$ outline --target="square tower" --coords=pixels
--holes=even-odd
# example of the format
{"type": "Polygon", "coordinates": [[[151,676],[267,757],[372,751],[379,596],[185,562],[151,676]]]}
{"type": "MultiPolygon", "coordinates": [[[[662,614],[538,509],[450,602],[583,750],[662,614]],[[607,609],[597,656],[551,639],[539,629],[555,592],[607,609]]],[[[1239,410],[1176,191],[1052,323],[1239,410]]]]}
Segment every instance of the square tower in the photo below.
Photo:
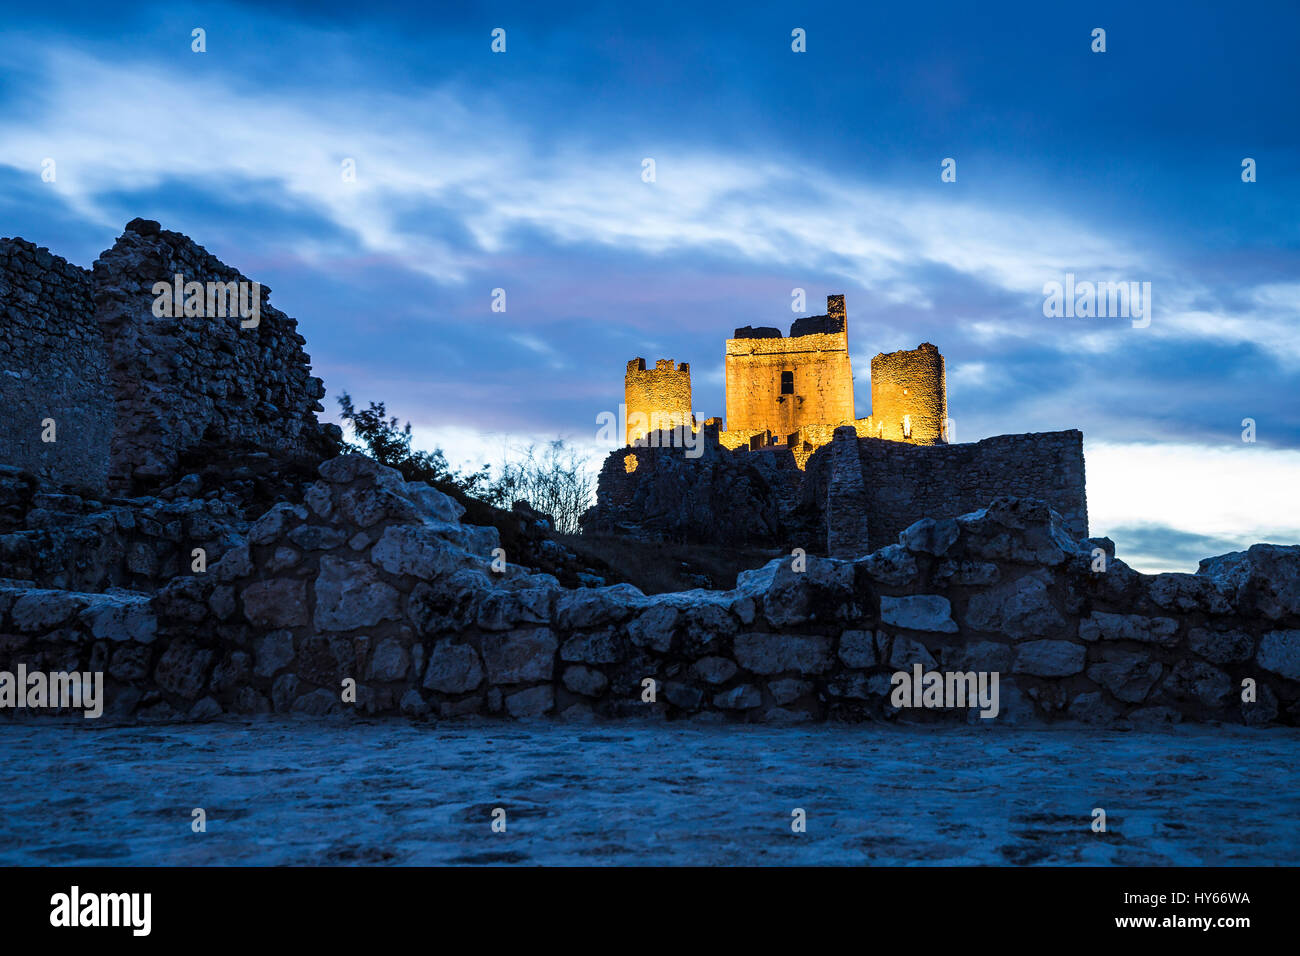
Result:
{"type": "Polygon", "coordinates": [[[769,431],[784,437],[808,425],[853,422],[855,414],[852,373],[847,342],[847,318],[843,294],[827,296],[827,314],[800,318],[792,324],[789,337],[783,337],[779,329],[770,327],[741,327],[726,343],[725,363],[727,430],[732,432],[769,431]]]}

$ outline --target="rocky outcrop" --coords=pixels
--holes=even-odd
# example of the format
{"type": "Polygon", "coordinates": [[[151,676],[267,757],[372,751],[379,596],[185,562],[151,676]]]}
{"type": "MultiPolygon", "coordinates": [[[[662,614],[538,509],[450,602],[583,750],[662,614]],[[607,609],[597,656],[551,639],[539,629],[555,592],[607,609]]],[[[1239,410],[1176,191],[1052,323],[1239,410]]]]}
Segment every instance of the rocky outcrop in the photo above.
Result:
{"type": "Polygon", "coordinates": [[[1296,723],[1300,715],[1300,611],[1294,604],[1300,549],[1265,546],[1209,560],[1196,575],[1141,575],[1112,557],[1097,571],[1098,542],[1073,540],[1061,517],[1040,500],[1004,498],[957,518],[916,522],[894,544],[853,560],[794,555],[742,574],[735,589],[646,595],[627,585],[568,590],[504,552],[497,530],[463,523],[463,508],[448,496],[360,456],[347,455],[324,462],[299,502],[279,502],[254,521],[204,574],[183,567],[155,594],[55,590],[10,583],[0,588],[0,670],[103,670],[112,714],[129,719],[200,718],[222,713],[394,714],[441,719],[465,715],[682,718],[741,721],[866,720],[971,721],[984,724],[1077,721],[1109,725],[1175,720],[1296,723]],[[902,709],[891,698],[891,674],[914,670],[999,674],[999,716],[986,721],[969,709],[902,709]]]}

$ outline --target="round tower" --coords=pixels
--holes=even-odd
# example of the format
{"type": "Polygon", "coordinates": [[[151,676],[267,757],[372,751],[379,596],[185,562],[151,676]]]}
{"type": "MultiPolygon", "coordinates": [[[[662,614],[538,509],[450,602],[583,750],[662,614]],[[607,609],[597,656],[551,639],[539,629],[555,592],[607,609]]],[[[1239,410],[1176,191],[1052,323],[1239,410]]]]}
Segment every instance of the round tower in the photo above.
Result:
{"type": "Polygon", "coordinates": [[[944,430],[947,417],[945,363],[936,346],[923,342],[917,349],[877,354],[870,362],[872,407],[870,436],[905,442],[916,444],[941,444],[946,442],[944,430]]]}

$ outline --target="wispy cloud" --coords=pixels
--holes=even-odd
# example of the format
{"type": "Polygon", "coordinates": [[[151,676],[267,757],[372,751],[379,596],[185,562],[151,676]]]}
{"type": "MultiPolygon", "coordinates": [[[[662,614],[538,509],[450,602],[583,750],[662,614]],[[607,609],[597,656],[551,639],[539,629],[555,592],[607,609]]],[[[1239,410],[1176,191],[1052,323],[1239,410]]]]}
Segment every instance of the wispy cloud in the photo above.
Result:
{"type": "MultiPolygon", "coordinates": [[[[925,179],[893,176],[847,152],[865,134],[836,130],[831,151],[790,136],[743,136],[719,106],[718,137],[634,118],[613,127],[571,88],[561,122],[518,93],[527,82],[473,83],[455,68],[396,84],[371,64],[353,79],[306,83],[211,61],[139,56],[90,37],[48,40],[13,32],[0,39],[6,108],[0,113],[0,168],[38,184],[42,158],[58,161],[58,180],[38,187],[41,219],[77,220],[110,237],[133,215],[150,215],[199,239],[226,228],[220,217],[236,207],[256,259],[299,282],[277,281],[277,305],[313,320],[311,348],[330,388],[368,389],[461,458],[525,433],[592,438],[595,412],[616,407],[625,362],[638,354],[690,361],[701,415],[722,413],[721,341],[735,324],[788,324],[788,289],[806,286],[811,304],[827,291],[848,291],[860,411],[867,411],[869,356],[933,339],[948,357],[952,412],[964,441],[1007,432],[1078,426],[1086,429],[1093,527],[1152,560],[1181,562],[1193,526],[1196,541],[1300,540],[1300,523],[1284,491],[1299,472],[1300,413],[1288,400],[1300,387],[1300,292],[1285,231],[1258,266],[1220,263],[1214,236],[1191,254],[1172,225],[1151,224],[1116,201],[1119,215],[1088,215],[1087,197],[1059,167],[1009,190],[979,189],[964,157],[960,186],[940,185],[937,162],[925,179]],[[1136,330],[1125,320],[1048,319],[1042,315],[1043,285],[1069,273],[1091,281],[1151,281],[1155,298],[1151,327],[1136,330]],[[1261,444],[1237,448],[1232,432],[1247,414],[1260,420],[1261,444]],[[509,286],[510,315],[487,313],[488,289],[509,286]],[[656,159],[656,182],[640,179],[646,156],[656,159]],[[368,338],[360,343],[354,312],[365,309],[368,338]],[[354,183],[340,174],[347,159],[357,163],[354,183]]],[[[295,64],[322,50],[311,77],[352,69],[350,35],[295,23],[288,53],[295,64]]],[[[930,130],[889,130],[890,147],[927,157],[934,149],[930,130]]],[[[1103,182],[1113,156],[1085,171],[1103,182]]],[[[609,95],[614,110],[632,101],[626,89],[609,95]]],[[[1295,219],[1262,205],[1264,218],[1295,219]]]]}
{"type": "MultiPolygon", "coordinates": [[[[1018,212],[1003,205],[951,200],[931,188],[904,190],[851,181],[775,151],[769,158],[704,152],[688,143],[669,143],[656,150],[656,183],[641,181],[641,156],[594,142],[571,141],[561,150],[543,149],[523,122],[490,97],[451,87],[396,96],[367,89],[331,95],[326,106],[304,93],[252,91],[222,77],[102,59],[68,46],[36,56],[8,47],[30,101],[27,111],[0,120],[0,163],[35,175],[47,155],[59,163],[53,194],[87,220],[109,229],[121,224],[122,197],[179,180],[239,193],[275,208],[309,207],[373,254],[439,282],[461,283],[527,233],[574,247],[596,244],[650,256],[698,250],[797,273],[815,271],[864,289],[883,303],[930,310],[934,301],[917,272],[936,265],[1013,295],[1025,304],[1020,314],[969,323],[963,331],[977,339],[1043,337],[1042,285],[1070,272],[1093,280],[1155,281],[1158,312],[1150,330],[1132,330],[1123,323],[1075,320],[1071,348],[1097,354],[1127,348],[1133,334],[1250,343],[1290,363],[1300,362],[1300,300],[1295,283],[1267,283],[1254,290],[1248,308],[1207,310],[1190,307],[1209,291],[1195,276],[1119,235],[1104,235],[1052,211],[1018,212]],[[411,223],[408,210],[420,207],[458,224],[463,243],[411,223]],[[355,161],[356,181],[345,181],[340,164],[355,161]]],[[[329,240],[306,236],[295,251],[307,261],[326,262],[334,250],[329,240]]]]}
{"type": "Polygon", "coordinates": [[[1300,542],[1300,509],[1296,505],[1296,481],[1300,471],[1300,451],[1276,449],[1244,442],[1216,446],[1182,443],[1120,443],[1085,441],[1085,451],[1091,534],[1114,537],[1118,556],[1143,571],[1194,571],[1198,559],[1263,541],[1288,544],[1300,542]],[[1173,542],[1166,531],[1161,538],[1153,529],[1177,529],[1185,535],[1178,549],[1163,547],[1173,542]]]}

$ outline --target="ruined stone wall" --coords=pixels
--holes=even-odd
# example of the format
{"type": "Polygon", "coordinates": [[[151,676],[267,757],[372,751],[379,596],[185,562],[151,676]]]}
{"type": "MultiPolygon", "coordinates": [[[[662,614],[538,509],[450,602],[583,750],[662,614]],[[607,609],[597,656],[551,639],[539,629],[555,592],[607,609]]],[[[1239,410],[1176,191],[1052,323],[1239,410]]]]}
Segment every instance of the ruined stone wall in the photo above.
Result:
{"type": "Polygon", "coordinates": [[[835,429],[830,451],[832,462],[825,506],[826,538],[826,551],[829,556],[853,559],[870,551],[869,515],[870,505],[859,452],[856,431],[852,426],[835,429]]]}
{"type": "MultiPolygon", "coordinates": [[[[1077,542],[1041,500],[998,498],[975,514],[912,525],[899,542],[853,561],[810,557],[801,569],[787,556],[741,576],[736,590],[646,596],[628,585],[572,590],[518,565],[492,571],[496,530],[464,525],[452,499],[354,455],[326,462],[302,505],[276,504],[209,574],[182,576],[153,597],[0,587],[0,670],[104,672],[108,713],[113,719],[199,719],[234,713],[392,714],[443,719],[466,715],[681,718],[721,721],[894,720],[1002,725],[1079,722],[1118,728],[1192,720],[1256,724],[1300,722],[1300,548],[1267,545],[1205,561],[1199,574],[1141,575],[1113,557],[1098,571],[1089,541],[1077,542]],[[998,675],[998,715],[985,719],[971,706],[907,709],[892,698],[892,674],[922,672],[998,675]]],[[[43,712],[3,710],[0,720],[43,712]]]]}
{"type": "MultiPolygon", "coordinates": [[[[805,446],[774,445],[755,450],[732,450],[708,437],[714,433],[707,427],[701,435],[706,453],[699,459],[688,459],[681,448],[631,449],[637,459],[634,471],[627,470],[628,449],[615,452],[605,461],[598,483],[597,502],[584,519],[584,528],[671,540],[775,544],[825,553],[828,546],[828,490],[834,478],[834,456],[830,443],[810,452],[805,446]],[[799,454],[806,456],[804,470],[799,470],[799,454]]],[[[1059,512],[1074,536],[1088,536],[1086,490],[1081,432],[1072,431],[1002,436],[959,445],[921,445],[868,438],[858,439],[862,493],[871,549],[889,545],[910,524],[925,517],[948,517],[976,510],[1002,494],[1041,498],[1059,512]]],[[[855,489],[859,479],[849,475],[847,480],[855,489]]],[[[860,529],[848,534],[846,540],[860,537],[860,529]]],[[[843,498],[839,512],[844,513],[849,499],[843,498]]]]}
{"type": "Polygon", "coordinates": [[[162,230],[156,222],[136,219],[93,266],[95,317],[105,332],[116,418],[109,469],[109,488],[121,495],[156,485],[175,475],[182,453],[203,443],[217,447],[258,449],[284,459],[311,458],[320,444],[320,428],[314,413],[322,410],[323,383],[310,375],[310,358],[304,351],[305,340],[296,332],[297,321],[269,304],[270,289],[262,286],[259,325],[242,329],[239,315],[158,317],[153,314],[154,284],[183,276],[185,282],[252,282],[237,270],[225,265],[183,234],[162,230]]]}
{"type": "Polygon", "coordinates": [[[626,534],[649,540],[707,541],[738,544],[779,541],[785,512],[797,501],[801,475],[789,450],[776,448],[744,453],[732,452],[719,445],[717,425],[706,425],[698,435],[700,457],[687,458],[685,449],[668,445],[619,449],[609,454],[598,476],[597,503],[581,518],[584,532],[626,534]]]}
{"type": "Polygon", "coordinates": [[[915,444],[939,444],[946,440],[944,433],[947,412],[945,362],[935,345],[923,342],[917,349],[877,354],[870,362],[871,376],[872,420],[871,431],[858,433],[894,441],[908,441],[915,444]]]}
{"type": "Polygon", "coordinates": [[[847,342],[847,325],[842,296],[830,296],[827,315],[802,318],[793,324],[790,338],[784,338],[775,330],[758,330],[776,333],[753,337],[754,330],[742,329],[726,343],[726,422],[728,431],[751,432],[767,430],[786,437],[805,425],[845,422],[854,420],[853,380],[847,342]],[[793,374],[793,394],[782,394],[782,373],[793,374]]]}
{"type": "Polygon", "coordinates": [[[72,486],[92,494],[130,495],[178,479],[182,459],[196,449],[259,452],[279,460],[313,463],[336,451],[337,428],[317,423],[324,386],[313,376],[296,321],[268,304],[269,289],[261,287],[260,320],[255,328],[242,328],[240,315],[158,317],[153,314],[155,282],[172,282],[179,273],[185,282],[252,282],[181,234],[162,230],[157,222],[136,219],[88,273],[20,239],[0,240],[0,299],[5,332],[0,338],[0,463],[28,469],[50,484],[72,486]],[[42,442],[44,419],[54,419],[55,442],[42,442]]]}
{"type": "Polygon", "coordinates": [[[28,469],[39,477],[100,492],[105,486],[114,412],[109,390],[108,364],[101,335],[94,314],[90,273],[22,239],[2,239],[0,247],[0,463],[28,469]],[[46,419],[53,419],[53,442],[42,441],[46,419]]]}
{"type": "Polygon", "coordinates": [[[1057,432],[999,436],[968,444],[948,446],[916,446],[870,439],[859,441],[865,479],[870,493],[871,544],[874,549],[894,542],[904,528],[923,517],[942,518],[977,510],[1002,495],[1042,499],[1062,516],[1067,532],[1079,539],[1088,537],[1088,526],[1082,433],[1076,430],[1057,432]]]}
{"type": "MultiPolygon", "coordinates": [[[[871,548],[881,548],[895,541],[902,530],[923,517],[943,518],[977,510],[1003,494],[1043,499],[1060,514],[1070,534],[1086,539],[1088,527],[1082,432],[1070,431],[999,436],[967,444],[926,446],[864,438],[858,442],[867,494],[871,548]]],[[[824,447],[809,460],[801,493],[805,513],[823,521],[822,505],[833,474],[833,456],[824,447]]]]}
{"type": "Polygon", "coordinates": [[[645,359],[637,358],[628,362],[625,378],[625,402],[627,417],[627,432],[625,440],[630,445],[652,430],[691,425],[693,419],[690,371],[688,362],[678,365],[671,359],[658,359],[654,369],[647,369],[645,359]]]}

